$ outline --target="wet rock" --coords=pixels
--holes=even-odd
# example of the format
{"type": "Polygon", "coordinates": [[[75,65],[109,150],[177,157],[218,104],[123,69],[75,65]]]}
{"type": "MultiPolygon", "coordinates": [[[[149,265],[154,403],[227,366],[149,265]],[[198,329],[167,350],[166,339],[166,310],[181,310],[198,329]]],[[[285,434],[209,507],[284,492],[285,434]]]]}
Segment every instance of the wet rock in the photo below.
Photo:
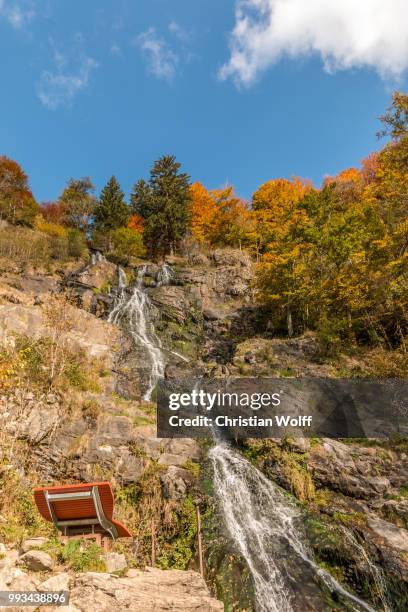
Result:
{"type": "Polygon", "coordinates": [[[188,367],[188,364],[183,362],[175,364],[168,364],[165,369],[165,373],[164,376],[166,380],[181,380],[187,377],[191,377],[191,368],[188,367]]]}
{"type": "Polygon", "coordinates": [[[189,310],[189,302],[186,298],[185,293],[181,287],[165,285],[152,290],[151,299],[154,305],[159,309],[161,316],[169,320],[172,320],[182,325],[186,320],[189,310]]]}

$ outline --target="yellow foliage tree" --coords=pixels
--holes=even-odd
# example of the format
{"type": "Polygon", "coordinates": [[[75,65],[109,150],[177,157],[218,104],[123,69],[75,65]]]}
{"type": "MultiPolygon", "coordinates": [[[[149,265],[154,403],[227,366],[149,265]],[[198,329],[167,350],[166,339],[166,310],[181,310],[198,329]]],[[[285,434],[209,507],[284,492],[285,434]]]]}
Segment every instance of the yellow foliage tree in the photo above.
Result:
{"type": "Polygon", "coordinates": [[[268,181],[261,186],[253,195],[252,201],[253,215],[257,228],[257,237],[260,251],[264,251],[267,245],[283,239],[288,230],[287,223],[297,221],[293,216],[297,203],[308,193],[312,190],[311,182],[298,178],[294,178],[290,181],[286,179],[280,178],[268,181]]]}
{"type": "Polygon", "coordinates": [[[211,236],[213,231],[215,219],[217,212],[217,206],[213,195],[199,182],[195,182],[190,187],[190,226],[193,237],[200,243],[211,242],[211,236]]]}

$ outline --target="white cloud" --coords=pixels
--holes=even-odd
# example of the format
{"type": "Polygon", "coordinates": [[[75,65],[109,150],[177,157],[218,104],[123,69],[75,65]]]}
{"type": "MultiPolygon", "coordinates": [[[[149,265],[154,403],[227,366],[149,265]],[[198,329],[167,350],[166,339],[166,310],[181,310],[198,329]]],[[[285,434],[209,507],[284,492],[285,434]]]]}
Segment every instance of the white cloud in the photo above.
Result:
{"type": "Polygon", "coordinates": [[[54,49],[53,56],[54,70],[44,70],[39,81],[37,93],[42,104],[47,108],[51,110],[55,110],[61,106],[69,107],[78,93],[86,88],[89,84],[91,73],[99,65],[94,59],[84,54],[82,50],[82,39],[78,36],[76,42],[73,46],[69,55],[62,54],[58,49],[54,49]]]}
{"type": "Polygon", "coordinates": [[[148,71],[157,78],[172,81],[176,74],[179,58],[164,40],[158,36],[155,28],[151,27],[145,32],[141,34],[136,38],[135,42],[141,49],[146,59],[148,71]]]}
{"type": "Polygon", "coordinates": [[[189,43],[191,38],[191,34],[179,24],[173,20],[169,24],[168,28],[171,34],[173,34],[180,42],[185,43],[189,43]]]}
{"type": "Polygon", "coordinates": [[[327,72],[355,68],[370,68],[376,70],[383,79],[398,79],[408,67],[408,0],[236,0],[235,25],[230,37],[230,59],[220,68],[219,75],[221,79],[232,77],[237,85],[249,86],[269,67],[285,56],[292,58],[319,55],[327,72]]]}
{"type": "Polygon", "coordinates": [[[21,0],[20,2],[13,0],[0,0],[0,16],[8,22],[14,29],[19,29],[30,23],[35,16],[34,6],[31,0],[21,0]]]}

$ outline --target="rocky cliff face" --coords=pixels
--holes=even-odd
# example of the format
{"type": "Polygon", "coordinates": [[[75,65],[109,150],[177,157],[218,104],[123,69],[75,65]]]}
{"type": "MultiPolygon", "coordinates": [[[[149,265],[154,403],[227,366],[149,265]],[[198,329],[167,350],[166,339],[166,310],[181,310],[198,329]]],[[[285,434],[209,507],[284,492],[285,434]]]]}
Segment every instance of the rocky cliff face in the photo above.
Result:
{"type": "MultiPolygon", "coordinates": [[[[124,552],[140,566],[149,561],[151,515],[158,523],[159,564],[166,567],[194,566],[196,550],[194,525],[194,501],[205,499],[207,473],[203,467],[204,451],[194,440],[157,440],[153,405],[140,401],[149,365],[143,353],[129,339],[127,332],[106,322],[118,292],[118,269],[114,264],[100,260],[93,265],[50,274],[9,269],[0,276],[0,340],[3,347],[19,347],[23,336],[25,351],[50,333],[44,308],[52,295],[63,291],[70,295],[72,324],[66,334],[67,347],[88,370],[86,382],[75,369],[65,390],[27,384],[24,378],[2,388],[0,396],[1,448],[0,485],[3,495],[11,495],[6,481],[16,483],[17,490],[25,496],[34,484],[105,478],[112,482],[117,492],[119,517],[135,526],[137,538],[124,552]]],[[[380,602],[369,558],[383,569],[391,600],[408,606],[407,448],[405,442],[345,441],[317,440],[246,442],[241,449],[265,473],[302,502],[311,543],[319,560],[344,582],[364,596],[370,591],[376,603],[380,602]]],[[[318,342],[312,334],[290,340],[274,337],[267,314],[256,305],[252,285],[253,265],[247,254],[229,250],[169,259],[164,283],[162,266],[147,263],[143,283],[151,303],[151,315],[166,358],[165,376],[169,379],[196,374],[215,376],[335,376],[353,365],[347,356],[331,362],[322,361],[318,342]]],[[[76,611],[81,594],[90,605],[125,607],[138,588],[143,588],[143,606],[151,599],[156,607],[142,609],[188,609],[219,610],[200,587],[185,585],[184,595],[171,587],[172,575],[143,574],[114,579],[103,574],[84,574],[75,576],[70,572],[76,611]],[[150,595],[151,576],[163,581],[164,595],[150,595]]],[[[207,543],[208,559],[207,574],[223,599],[235,610],[250,608],[250,580],[245,563],[225,539],[217,509],[207,505],[212,541],[207,543]]],[[[138,268],[126,270],[129,293],[136,280],[138,268]]],[[[42,528],[33,518],[33,526],[25,529],[23,536],[41,533],[42,528]]],[[[23,534],[6,536],[0,525],[0,540],[21,540],[23,534]]],[[[9,520],[6,505],[0,506],[4,526],[9,520]]],[[[40,377],[34,362],[28,365],[40,377]]]]}

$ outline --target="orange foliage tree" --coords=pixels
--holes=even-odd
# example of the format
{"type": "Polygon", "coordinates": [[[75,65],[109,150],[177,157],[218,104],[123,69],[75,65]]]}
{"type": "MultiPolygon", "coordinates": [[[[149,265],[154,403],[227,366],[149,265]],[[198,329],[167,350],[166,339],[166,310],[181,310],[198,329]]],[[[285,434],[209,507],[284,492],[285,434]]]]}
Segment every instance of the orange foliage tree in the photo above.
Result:
{"type": "Polygon", "coordinates": [[[128,228],[136,231],[142,234],[144,230],[144,219],[140,215],[136,213],[135,213],[131,215],[131,216],[128,223],[128,228]]]}
{"type": "Polygon", "coordinates": [[[199,182],[195,182],[190,187],[190,226],[193,237],[200,243],[211,242],[211,238],[214,226],[215,218],[217,214],[217,206],[213,195],[199,182]]]}
{"type": "Polygon", "coordinates": [[[191,203],[190,208],[190,226],[193,237],[201,244],[205,243],[216,246],[227,246],[240,247],[249,245],[254,229],[252,214],[246,202],[241,199],[235,194],[232,186],[228,186],[222,189],[208,191],[201,183],[197,182],[190,186],[191,203]]]}
{"type": "Polygon", "coordinates": [[[41,214],[45,221],[50,223],[63,224],[65,219],[65,208],[61,202],[45,202],[41,204],[40,210],[41,214]]]}
{"type": "Polygon", "coordinates": [[[28,177],[17,162],[5,156],[0,156],[0,217],[4,218],[12,223],[33,226],[38,211],[38,208],[28,184],[28,177]]]}
{"type": "Polygon", "coordinates": [[[253,195],[252,204],[254,218],[256,223],[257,231],[256,241],[258,246],[258,251],[264,252],[267,246],[279,240],[283,240],[288,230],[288,223],[296,223],[296,205],[306,194],[312,192],[312,186],[310,181],[298,178],[294,178],[291,180],[280,178],[265,182],[253,195]]]}

